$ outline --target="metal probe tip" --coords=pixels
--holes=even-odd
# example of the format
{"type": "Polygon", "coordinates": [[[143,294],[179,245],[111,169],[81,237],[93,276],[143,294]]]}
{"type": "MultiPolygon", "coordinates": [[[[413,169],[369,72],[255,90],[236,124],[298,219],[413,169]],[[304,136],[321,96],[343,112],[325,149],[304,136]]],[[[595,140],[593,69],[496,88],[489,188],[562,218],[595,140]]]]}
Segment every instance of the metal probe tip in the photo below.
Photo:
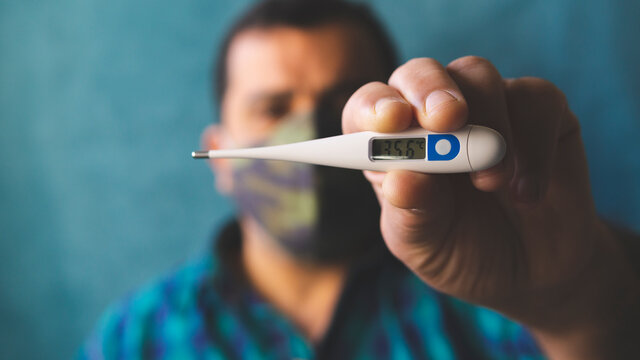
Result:
{"type": "Polygon", "coordinates": [[[192,157],[195,159],[204,159],[209,158],[208,151],[195,151],[193,152],[192,153],[192,157]]]}

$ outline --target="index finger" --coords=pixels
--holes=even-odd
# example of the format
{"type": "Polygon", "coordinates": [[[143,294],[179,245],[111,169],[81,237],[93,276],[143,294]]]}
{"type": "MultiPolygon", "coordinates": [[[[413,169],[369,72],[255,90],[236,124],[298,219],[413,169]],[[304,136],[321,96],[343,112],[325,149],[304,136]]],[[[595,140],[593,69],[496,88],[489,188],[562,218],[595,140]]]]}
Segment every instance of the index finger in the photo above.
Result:
{"type": "Polygon", "coordinates": [[[388,133],[401,131],[409,127],[412,121],[413,116],[411,107],[408,103],[397,90],[381,82],[372,82],[363,86],[352,95],[343,109],[342,121],[343,133],[347,134],[349,133],[363,131],[374,131],[388,133]]]}
{"type": "Polygon", "coordinates": [[[409,61],[394,71],[389,80],[389,85],[397,89],[412,106],[414,111],[414,115],[421,127],[434,132],[448,132],[457,130],[466,124],[468,112],[467,103],[460,89],[444,67],[434,59],[426,58],[418,58],[409,61]]]}

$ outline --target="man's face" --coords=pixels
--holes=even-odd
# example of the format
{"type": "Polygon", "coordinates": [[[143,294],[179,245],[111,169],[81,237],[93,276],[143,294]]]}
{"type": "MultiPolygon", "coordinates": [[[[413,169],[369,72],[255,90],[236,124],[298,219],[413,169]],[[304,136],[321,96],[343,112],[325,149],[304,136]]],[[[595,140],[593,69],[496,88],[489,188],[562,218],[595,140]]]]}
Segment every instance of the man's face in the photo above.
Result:
{"type": "MultiPolygon", "coordinates": [[[[221,125],[205,133],[208,148],[243,147],[267,144],[285,133],[289,136],[284,142],[299,141],[301,135],[306,137],[337,135],[340,128],[342,108],[351,94],[364,83],[381,79],[383,72],[374,56],[370,42],[358,29],[342,25],[333,24],[307,29],[280,27],[246,30],[236,36],[230,46],[227,61],[227,88],[222,100],[221,125]],[[307,133],[309,125],[295,128],[295,135],[291,131],[293,126],[309,123],[291,120],[311,119],[313,130],[307,133]]],[[[360,173],[353,170],[327,168],[299,164],[257,161],[242,162],[220,159],[214,161],[218,190],[233,195],[242,217],[256,220],[265,231],[296,256],[319,262],[339,261],[356,256],[370,248],[371,241],[378,232],[379,209],[373,192],[360,173]]]]}
{"type": "MultiPolygon", "coordinates": [[[[344,24],[328,24],[306,29],[287,27],[254,28],[243,31],[234,37],[227,56],[227,86],[221,102],[221,125],[207,130],[203,136],[204,146],[209,149],[250,146],[266,139],[274,132],[278,124],[290,114],[307,113],[317,110],[319,102],[341,109],[354,91],[367,82],[374,80],[383,80],[384,72],[376,58],[373,44],[369,36],[360,29],[344,24]]],[[[227,160],[214,160],[218,190],[229,194],[232,190],[231,171],[227,160]]],[[[328,124],[330,128],[340,128],[339,111],[333,120],[337,124],[328,124]]]]}
{"type": "MultiPolygon", "coordinates": [[[[319,101],[329,93],[331,105],[342,106],[354,90],[366,82],[380,77],[381,72],[375,58],[366,55],[372,53],[359,30],[344,25],[329,24],[307,29],[284,27],[246,30],[235,37],[230,47],[227,62],[228,67],[226,92],[223,98],[221,111],[222,125],[226,136],[230,136],[236,144],[243,146],[262,140],[269,136],[278,122],[289,114],[315,111],[319,101]]],[[[330,121],[341,122],[339,117],[330,121]]]]}

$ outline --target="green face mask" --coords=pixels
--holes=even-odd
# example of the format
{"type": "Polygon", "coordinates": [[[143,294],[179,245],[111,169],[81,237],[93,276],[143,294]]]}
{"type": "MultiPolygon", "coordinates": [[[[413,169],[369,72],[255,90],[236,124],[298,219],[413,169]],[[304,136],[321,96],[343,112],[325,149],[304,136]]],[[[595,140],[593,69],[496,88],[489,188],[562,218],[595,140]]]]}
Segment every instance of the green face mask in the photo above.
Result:
{"type": "MultiPolygon", "coordinates": [[[[234,199],[242,215],[251,217],[286,250],[295,256],[312,262],[327,263],[344,262],[365,252],[379,240],[379,207],[372,189],[360,171],[332,168],[300,163],[269,160],[233,159],[234,199]]],[[[268,146],[308,140],[337,134],[323,134],[312,114],[303,114],[284,119],[271,137],[257,146],[268,146]]]]}

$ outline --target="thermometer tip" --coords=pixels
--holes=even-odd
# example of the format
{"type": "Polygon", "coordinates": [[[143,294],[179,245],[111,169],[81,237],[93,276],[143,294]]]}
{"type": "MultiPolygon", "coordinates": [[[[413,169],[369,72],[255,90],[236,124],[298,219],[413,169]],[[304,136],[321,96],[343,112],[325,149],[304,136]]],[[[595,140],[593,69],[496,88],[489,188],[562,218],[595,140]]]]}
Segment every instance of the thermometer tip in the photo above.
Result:
{"type": "Polygon", "coordinates": [[[199,159],[208,158],[208,151],[195,151],[191,153],[191,154],[194,159],[199,159]]]}

